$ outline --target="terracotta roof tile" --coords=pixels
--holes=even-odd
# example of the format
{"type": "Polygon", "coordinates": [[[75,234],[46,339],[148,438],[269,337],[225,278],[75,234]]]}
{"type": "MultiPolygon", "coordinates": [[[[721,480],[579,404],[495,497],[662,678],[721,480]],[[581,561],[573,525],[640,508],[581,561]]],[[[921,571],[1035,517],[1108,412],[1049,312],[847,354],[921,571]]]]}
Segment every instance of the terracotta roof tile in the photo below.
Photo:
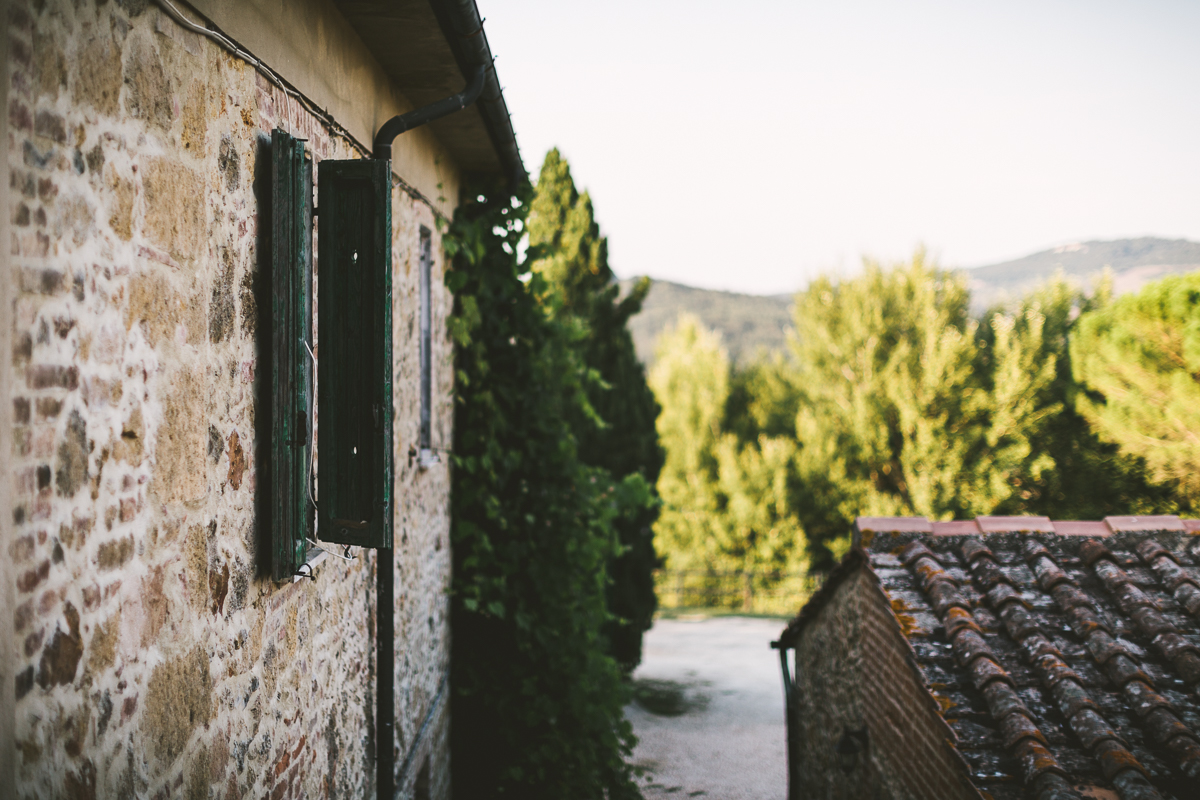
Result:
{"type": "MultiPolygon", "coordinates": [[[[937,692],[979,786],[991,793],[1010,779],[1024,784],[1025,796],[1046,800],[1079,797],[1072,786],[1106,787],[1122,800],[1195,797],[1200,780],[1200,534],[1200,522],[1172,517],[1111,517],[1102,522],[1051,521],[1043,517],[981,519],[930,523],[927,519],[875,518],[858,520],[870,566],[887,574],[881,585],[885,594],[928,622],[906,628],[922,673],[937,692]]],[[[1015,796],[1007,788],[994,796],[1015,796]]]]}

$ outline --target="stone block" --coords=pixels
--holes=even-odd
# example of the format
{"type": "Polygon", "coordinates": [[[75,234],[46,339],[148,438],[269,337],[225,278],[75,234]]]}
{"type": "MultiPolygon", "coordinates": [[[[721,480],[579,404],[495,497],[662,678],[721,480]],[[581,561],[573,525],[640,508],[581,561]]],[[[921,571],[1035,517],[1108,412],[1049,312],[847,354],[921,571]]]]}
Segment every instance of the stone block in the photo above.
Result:
{"type": "Polygon", "coordinates": [[[61,144],[66,142],[67,135],[65,122],[61,116],[49,110],[39,110],[35,116],[34,129],[35,134],[52,140],[61,144]]]}
{"type": "Polygon", "coordinates": [[[168,764],[181,754],[192,732],[212,719],[214,701],[212,677],[209,670],[209,662],[203,651],[197,646],[185,654],[168,660],[154,669],[147,683],[145,711],[142,722],[142,730],[157,757],[168,764]]]}
{"type": "Polygon", "coordinates": [[[33,125],[33,117],[30,109],[28,105],[18,99],[10,99],[9,112],[9,123],[12,128],[18,131],[25,132],[31,132],[33,125]]]}
{"type": "Polygon", "coordinates": [[[108,185],[111,193],[110,214],[107,222],[115,235],[123,241],[130,241],[132,237],[133,215],[135,188],[133,182],[122,177],[114,170],[110,169],[108,173],[108,185]]]}
{"type": "Polygon", "coordinates": [[[154,127],[165,130],[171,127],[174,116],[172,104],[173,94],[171,83],[164,70],[162,61],[153,43],[147,38],[139,36],[132,39],[128,46],[130,50],[123,77],[125,88],[125,105],[130,116],[143,120],[154,127]]]}
{"type": "Polygon", "coordinates": [[[77,104],[90,106],[102,115],[115,116],[119,110],[119,99],[122,83],[121,49],[111,30],[106,30],[98,26],[85,26],[83,30],[83,42],[79,50],[78,59],[79,69],[75,72],[73,99],[77,104]]]}
{"type": "Polygon", "coordinates": [[[185,309],[183,298],[165,277],[155,272],[138,273],[129,281],[126,320],[127,329],[140,323],[150,347],[155,347],[174,337],[176,327],[183,319],[185,309]]]}
{"type": "Polygon", "coordinates": [[[61,388],[71,390],[77,389],[79,384],[77,367],[73,366],[49,365],[32,365],[26,368],[26,382],[30,389],[38,389],[61,388]]]}
{"type": "Polygon", "coordinates": [[[120,437],[113,446],[113,458],[118,461],[122,461],[131,465],[136,466],[141,463],[144,450],[143,442],[145,434],[141,406],[134,408],[128,420],[123,423],[120,437]]]}
{"type": "Polygon", "coordinates": [[[204,230],[205,185],[200,176],[193,170],[173,160],[160,157],[150,159],[143,177],[146,203],[145,232],[150,240],[167,251],[173,258],[182,263],[195,264],[201,253],[201,235],[204,230]]]}
{"type": "Polygon", "coordinates": [[[61,89],[65,89],[67,82],[67,67],[64,55],[54,37],[35,31],[33,41],[34,71],[37,77],[38,95],[56,97],[61,89]]]}
{"type": "Polygon", "coordinates": [[[203,80],[197,79],[192,84],[182,110],[182,121],[181,142],[184,148],[193,155],[201,158],[206,155],[207,127],[208,129],[207,111],[208,89],[203,80]]]}
{"type": "Polygon", "coordinates": [[[63,403],[61,399],[49,397],[39,397],[36,402],[36,409],[38,420],[43,421],[51,420],[57,418],[62,408],[63,403]]]}
{"type": "Polygon", "coordinates": [[[189,371],[182,371],[170,381],[171,393],[165,398],[162,421],[157,430],[157,457],[155,461],[153,479],[156,494],[166,502],[186,502],[201,499],[207,490],[205,467],[207,425],[205,411],[207,394],[205,384],[201,377],[189,371]]]}
{"type": "Polygon", "coordinates": [[[134,543],[132,537],[125,537],[114,541],[104,542],[99,546],[97,558],[97,567],[102,571],[110,571],[122,567],[132,558],[134,551],[134,543]]]}
{"type": "Polygon", "coordinates": [[[59,444],[56,466],[56,486],[58,495],[62,497],[71,497],[84,485],[88,478],[89,445],[86,433],[86,423],[77,408],[71,412],[65,433],[59,444]]]}
{"type": "Polygon", "coordinates": [[[57,626],[53,636],[43,649],[38,669],[37,682],[43,689],[73,682],[78,664],[82,656],[83,648],[80,633],[80,618],[78,612],[71,603],[64,603],[64,617],[67,624],[67,631],[57,626]]]}
{"type": "Polygon", "coordinates": [[[22,292],[50,295],[55,295],[62,291],[64,284],[64,274],[58,270],[25,267],[20,270],[22,292]]]}

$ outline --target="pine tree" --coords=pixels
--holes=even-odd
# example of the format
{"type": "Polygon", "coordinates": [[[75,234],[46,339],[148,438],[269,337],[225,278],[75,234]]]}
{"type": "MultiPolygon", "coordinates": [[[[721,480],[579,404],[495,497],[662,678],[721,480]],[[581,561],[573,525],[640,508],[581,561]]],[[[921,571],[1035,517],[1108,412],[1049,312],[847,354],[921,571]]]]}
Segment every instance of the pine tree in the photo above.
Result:
{"type": "MultiPolygon", "coordinates": [[[[650,487],[657,480],[663,458],[654,427],[659,408],[646,382],[644,369],[637,358],[627,324],[630,317],[639,311],[651,283],[645,278],[623,299],[607,260],[607,240],[601,236],[589,195],[577,192],[567,161],[553,148],[545,158],[527,220],[532,270],[544,278],[548,291],[542,298],[558,318],[575,325],[583,359],[593,376],[586,393],[592,413],[576,413],[572,425],[584,463],[605,469],[618,483],[637,475],[650,487]]],[[[652,574],[657,561],[651,532],[657,508],[644,506],[624,508],[616,524],[624,552],[609,562],[608,606],[615,619],[605,628],[613,655],[630,671],[640,662],[642,634],[650,625],[656,605],[652,574]]]]}
{"type": "Polygon", "coordinates": [[[1200,379],[1200,273],[1167,278],[1081,316],[1070,346],[1075,378],[1083,390],[1077,398],[1079,411],[1105,440],[1115,443],[1123,453],[1143,460],[1153,480],[1177,487],[1179,501],[1187,508],[1200,506],[1200,379]]]}

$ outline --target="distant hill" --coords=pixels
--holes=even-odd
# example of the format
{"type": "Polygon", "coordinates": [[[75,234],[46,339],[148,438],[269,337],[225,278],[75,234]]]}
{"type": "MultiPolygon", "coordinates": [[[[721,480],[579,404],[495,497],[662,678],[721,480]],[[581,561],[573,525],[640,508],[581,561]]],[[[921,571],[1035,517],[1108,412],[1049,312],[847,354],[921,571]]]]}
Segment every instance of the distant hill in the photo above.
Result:
{"type": "MultiPolygon", "coordinates": [[[[972,313],[979,314],[998,303],[1017,298],[1060,272],[1089,290],[1107,267],[1114,272],[1114,288],[1117,294],[1135,291],[1149,282],[1167,275],[1200,270],[1200,242],[1145,237],[1110,241],[1091,241],[1061,246],[1002,263],[964,269],[972,295],[972,313]]],[[[793,295],[753,295],[701,289],[664,281],[654,281],[641,313],[629,321],[638,355],[646,365],[652,364],[655,342],[660,332],[671,325],[682,311],[694,314],[708,327],[720,333],[732,359],[743,363],[762,351],[779,351],[785,347],[787,330],[792,326],[790,310],[793,295]]],[[[633,281],[621,281],[623,289],[627,289],[633,281]]]]}
{"type": "MultiPolygon", "coordinates": [[[[654,281],[641,310],[629,323],[638,357],[647,365],[653,362],[655,343],[660,332],[674,324],[680,313],[688,312],[694,314],[708,327],[720,333],[733,361],[746,361],[760,351],[774,351],[784,349],[786,329],[791,326],[790,307],[792,303],[792,295],[761,296],[702,289],[664,281],[654,281]]],[[[634,281],[621,281],[622,290],[626,292],[634,281]]]]}
{"type": "Polygon", "coordinates": [[[1117,294],[1135,291],[1148,282],[1167,275],[1200,270],[1200,242],[1144,237],[1111,241],[1091,241],[1065,245],[1010,261],[965,270],[972,294],[972,309],[979,312],[995,304],[1018,298],[1058,272],[1090,289],[1106,268],[1111,268],[1114,274],[1114,288],[1117,294]]]}

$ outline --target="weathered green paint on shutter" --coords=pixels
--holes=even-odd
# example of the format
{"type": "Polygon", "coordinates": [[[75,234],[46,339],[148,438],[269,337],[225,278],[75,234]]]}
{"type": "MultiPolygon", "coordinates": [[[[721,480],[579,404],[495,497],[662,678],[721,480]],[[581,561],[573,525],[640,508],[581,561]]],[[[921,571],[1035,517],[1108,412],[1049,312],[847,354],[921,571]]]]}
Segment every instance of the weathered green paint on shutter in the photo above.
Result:
{"type": "Polygon", "coordinates": [[[319,357],[318,380],[319,408],[319,536],[326,541],[366,547],[392,548],[392,439],[391,180],[388,160],[323,161],[318,164],[318,299],[319,357]]]}
{"type": "Polygon", "coordinates": [[[305,560],[311,524],[311,509],[308,486],[311,454],[312,363],[306,343],[311,341],[312,231],[312,160],[305,152],[303,142],[278,129],[272,132],[271,261],[270,287],[272,319],[263,321],[269,326],[271,376],[270,441],[270,515],[272,570],[274,580],[288,580],[305,560]]]}

